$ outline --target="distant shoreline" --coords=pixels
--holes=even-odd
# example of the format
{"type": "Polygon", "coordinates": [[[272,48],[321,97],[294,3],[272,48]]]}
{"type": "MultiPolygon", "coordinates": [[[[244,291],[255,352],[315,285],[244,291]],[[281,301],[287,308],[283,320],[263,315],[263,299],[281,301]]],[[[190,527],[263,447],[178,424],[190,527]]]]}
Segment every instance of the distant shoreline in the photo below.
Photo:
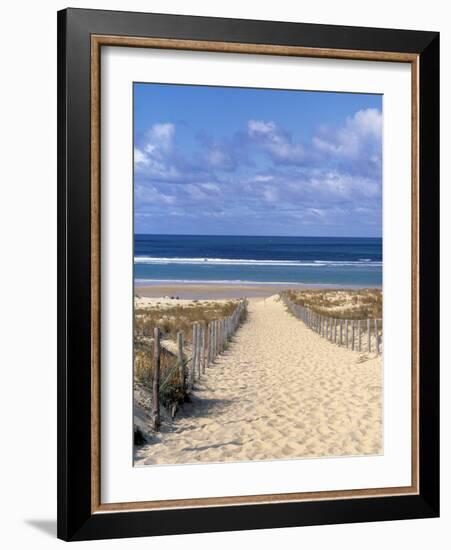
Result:
{"type": "Polygon", "coordinates": [[[363,285],[306,284],[302,283],[290,283],[278,282],[270,283],[207,281],[165,281],[155,280],[153,281],[135,281],[134,292],[136,296],[154,298],[169,296],[178,297],[181,299],[216,299],[250,297],[268,297],[278,293],[285,289],[293,289],[304,290],[308,289],[373,288],[380,288],[379,286],[363,285]]]}
{"type": "Polygon", "coordinates": [[[139,236],[135,237],[135,245],[133,254],[135,283],[140,286],[159,284],[212,284],[264,286],[304,288],[361,288],[381,285],[383,268],[382,241],[368,238],[299,238],[275,237],[259,238],[255,237],[191,236],[169,237],[139,236]]]}

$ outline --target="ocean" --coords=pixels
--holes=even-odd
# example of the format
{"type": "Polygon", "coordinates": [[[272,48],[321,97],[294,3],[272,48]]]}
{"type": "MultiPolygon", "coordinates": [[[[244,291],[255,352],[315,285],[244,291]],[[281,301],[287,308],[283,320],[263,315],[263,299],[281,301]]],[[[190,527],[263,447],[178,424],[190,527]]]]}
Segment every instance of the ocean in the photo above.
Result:
{"type": "Polygon", "coordinates": [[[327,286],[382,287],[382,238],[233,236],[150,235],[136,234],[134,238],[134,276],[136,286],[158,282],[217,283],[294,284],[327,286]]]}

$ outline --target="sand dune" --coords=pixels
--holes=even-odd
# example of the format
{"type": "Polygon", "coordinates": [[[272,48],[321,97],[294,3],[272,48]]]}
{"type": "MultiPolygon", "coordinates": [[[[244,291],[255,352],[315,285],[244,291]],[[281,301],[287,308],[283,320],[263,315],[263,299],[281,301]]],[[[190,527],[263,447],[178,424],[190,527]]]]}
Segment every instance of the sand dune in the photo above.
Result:
{"type": "Polygon", "coordinates": [[[248,320],[239,330],[229,348],[196,384],[191,403],[184,404],[173,423],[165,423],[161,432],[155,435],[150,443],[136,450],[134,465],[187,463],[378,454],[382,453],[382,370],[381,357],[371,357],[336,346],[305,327],[303,323],[289,314],[276,295],[265,299],[250,299],[248,320]]]}

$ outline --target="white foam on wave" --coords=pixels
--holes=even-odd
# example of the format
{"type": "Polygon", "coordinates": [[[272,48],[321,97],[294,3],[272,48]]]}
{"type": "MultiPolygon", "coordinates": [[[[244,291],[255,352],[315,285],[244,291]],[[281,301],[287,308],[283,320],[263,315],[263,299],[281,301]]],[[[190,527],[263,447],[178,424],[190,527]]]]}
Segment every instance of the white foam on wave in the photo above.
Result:
{"type": "Polygon", "coordinates": [[[134,260],[136,264],[163,265],[175,264],[184,265],[210,265],[263,266],[303,267],[360,267],[365,266],[378,267],[382,267],[382,262],[363,259],[356,261],[345,261],[315,260],[311,261],[279,260],[230,259],[218,258],[200,258],[162,257],[136,256],[134,260]]]}

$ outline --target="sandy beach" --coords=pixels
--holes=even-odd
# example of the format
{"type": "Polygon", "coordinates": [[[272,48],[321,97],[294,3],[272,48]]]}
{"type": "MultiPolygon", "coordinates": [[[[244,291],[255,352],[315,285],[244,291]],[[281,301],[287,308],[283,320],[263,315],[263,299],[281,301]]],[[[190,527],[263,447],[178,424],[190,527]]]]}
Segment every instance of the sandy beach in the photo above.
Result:
{"type": "MultiPolygon", "coordinates": [[[[229,347],[196,383],[190,402],[184,403],[173,422],[165,422],[160,432],[153,435],[151,441],[135,450],[135,465],[234,461],[379,454],[383,452],[382,437],[382,357],[353,351],[337,346],[322,338],[288,313],[270,285],[252,287],[257,294],[246,292],[243,286],[214,285],[208,298],[230,298],[247,294],[250,298],[247,320],[235,335],[229,347]]],[[[171,295],[193,299],[193,293],[206,298],[202,285],[160,286],[136,287],[136,295],[149,297],[171,295]]]]}
{"type": "Polygon", "coordinates": [[[212,283],[207,284],[197,283],[157,283],[145,285],[135,285],[135,296],[152,298],[169,297],[179,297],[180,299],[191,300],[226,299],[240,298],[244,296],[249,298],[254,297],[268,297],[277,293],[282,289],[300,289],[309,288],[309,285],[271,284],[257,284],[253,283],[247,284],[234,284],[212,283]]]}

